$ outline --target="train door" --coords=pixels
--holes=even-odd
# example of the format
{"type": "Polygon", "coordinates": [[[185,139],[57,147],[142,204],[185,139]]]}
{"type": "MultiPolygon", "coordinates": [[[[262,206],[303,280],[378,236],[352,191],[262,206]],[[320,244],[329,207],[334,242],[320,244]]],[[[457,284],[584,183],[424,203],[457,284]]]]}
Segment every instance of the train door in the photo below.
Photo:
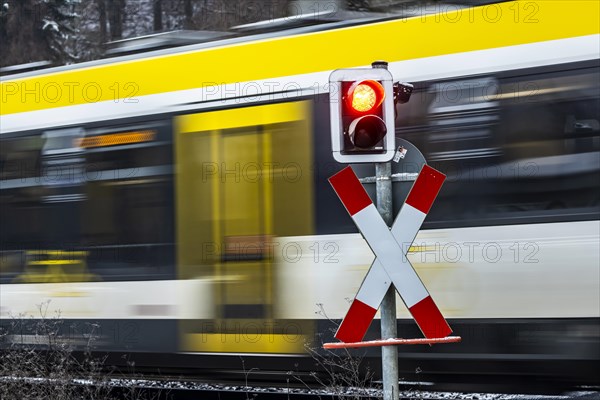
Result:
{"type": "Polygon", "coordinates": [[[312,175],[309,171],[312,160],[311,119],[308,102],[294,102],[217,111],[179,116],[176,121],[177,243],[179,278],[184,279],[201,279],[210,282],[211,293],[201,298],[211,302],[209,314],[191,316],[181,322],[182,346],[185,351],[260,352],[292,353],[303,351],[304,338],[311,329],[306,323],[292,322],[274,313],[274,276],[277,272],[274,254],[278,249],[277,237],[313,234],[313,216],[312,175]]]}

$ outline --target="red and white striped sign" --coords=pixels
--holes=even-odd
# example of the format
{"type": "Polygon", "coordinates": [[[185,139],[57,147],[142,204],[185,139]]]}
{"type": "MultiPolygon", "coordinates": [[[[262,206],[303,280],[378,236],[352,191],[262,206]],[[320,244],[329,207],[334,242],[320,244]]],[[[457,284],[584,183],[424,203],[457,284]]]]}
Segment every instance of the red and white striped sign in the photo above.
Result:
{"type": "Polygon", "coordinates": [[[426,338],[440,338],[448,336],[452,331],[403,251],[402,244],[408,250],[432,205],[445,179],[445,175],[426,165],[422,169],[395,221],[391,230],[386,225],[351,167],[347,167],[329,179],[335,191],[377,257],[364,280],[358,293],[334,337],[344,342],[358,342],[363,338],[389,286],[392,282],[426,338]]]}

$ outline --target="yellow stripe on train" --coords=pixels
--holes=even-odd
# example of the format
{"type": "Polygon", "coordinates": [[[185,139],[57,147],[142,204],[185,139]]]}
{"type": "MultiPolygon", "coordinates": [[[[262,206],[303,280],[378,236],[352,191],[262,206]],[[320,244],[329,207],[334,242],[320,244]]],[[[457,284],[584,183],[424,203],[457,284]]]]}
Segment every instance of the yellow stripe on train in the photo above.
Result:
{"type": "Polygon", "coordinates": [[[33,77],[2,81],[0,85],[2,104],[0,111],[2,115],[110,100],[114,101],[147,95],[239,82],[246,82],[370,64],[373,60],[382,59],[391,62],[597,34],[600,30],[600,2],[585,1],[522,1],[501,3],[466,9],[454,9],[450,7],[445,12],[367,25],[255,41],[193,51],[90,66],[64,71],[52,72],[33,77]]]}

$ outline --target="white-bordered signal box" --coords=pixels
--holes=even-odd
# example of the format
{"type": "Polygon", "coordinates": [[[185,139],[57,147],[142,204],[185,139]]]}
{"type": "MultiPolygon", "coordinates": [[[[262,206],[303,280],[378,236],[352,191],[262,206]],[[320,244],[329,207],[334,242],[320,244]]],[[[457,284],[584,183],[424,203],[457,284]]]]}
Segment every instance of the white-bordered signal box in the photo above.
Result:
{"type": "Polygon", "coordinates": [[[395,151],[395,115],[393,93],[393,77],[387,69],[381,68],[357,68],[353,69],[336,69],[329,76],[331,137],[333,156],[336,161],[342,163],[358,163],[387,162],[393,158],[395,151]],[[384,99],[377,111],[378,116],[384,121],[387,132],[381,141],[374,148],[364,149],[354,147],[349,140],[347,128],[349,118],[345,113],[347,97],[346,88],[354,82],[364,81],[371,80],[380,83],[384,90],[384,99]]]}

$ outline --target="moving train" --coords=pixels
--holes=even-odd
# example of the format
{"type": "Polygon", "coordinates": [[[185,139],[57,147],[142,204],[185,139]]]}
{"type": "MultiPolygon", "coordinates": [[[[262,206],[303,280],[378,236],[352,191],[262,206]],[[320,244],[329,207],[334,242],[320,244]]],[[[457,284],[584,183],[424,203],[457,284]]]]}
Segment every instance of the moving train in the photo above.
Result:
{"type": "MultiPolygon", "coordinates": [[[[0,317],[5,329],[18,318],[40,318],[60,313],[73,343],[87,343],[89,324],[95,324],[98,350],[148,356],[148,363],[160,366],[176,354],[213,369],[239,364],[241,353],[261,369],[294,369],[294,362],[307,358],[306,347],[332,340],[332,330],[345,313],[374,257],[326,180],[344,166],[333,161],[329,132],[328,76],[333,69],[367,66],[374,60],[386,60],[395,79],[415,85],[411,101],[398,105],[395,135],[416,145],[431,165],[449,176],[407,255],[462,343],[423,347],[400,347],[401,374],[409,381],[418,366],[424,377],[451,374],[530,376],[556,381],[599,384],[596,367],[600,361],[600,11],[597,1],[509,2],[469,8],[445,7],[411,17],[326,23],[238,37],[2,77],[0,121],[0,317]]],[[[399,337],[421,335],[401,301],[397,302],[399,337]]],[[[393,182],[395,213],[401,206],[411,182],[393,182]]],[[[399,162],[393,172],[417,172],[411,162],[399,162]]],[[[360,177],[374,175],[373,166],[355,165],[360,177]]],[[[11,335],[4,340],[35,340],[34,333],[11,335]]],[[[379,326],[375,321],[365,339],[379,338],[379,326]]]]}

